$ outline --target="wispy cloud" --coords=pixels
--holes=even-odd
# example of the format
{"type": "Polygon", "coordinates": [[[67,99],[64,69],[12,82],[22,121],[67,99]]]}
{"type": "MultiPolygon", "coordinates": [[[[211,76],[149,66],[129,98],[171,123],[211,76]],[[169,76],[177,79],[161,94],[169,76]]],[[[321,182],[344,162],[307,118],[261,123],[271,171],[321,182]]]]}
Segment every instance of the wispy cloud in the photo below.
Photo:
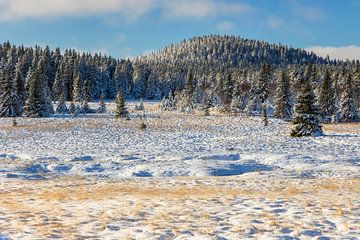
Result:
{"type": "Polygon", "coordinates": [[[291,0],[290,2],[292,6],[294,14],[298,17],[302,18],[302,19],[311,21],[316,22],[322,21],[326,19],[326,14],[327,16],[325,9],[324,9],[320,7],[319,6],[306,4],[300,1],[295,0],[291,0]]]}
{"type": "Polygon", "coordinates": [[[266,20],[266,26],[272,29],[276,29],[283,26],[284,24],[284,23],[283,19],[275,15],[273,15],[269,16],[266,20]]]}
{"type": "Polygon", "coordinates": [[[162,15],[168,18],[200,18],[211,17],[221,15],[237,14],[250,11],[253,8],[249,5],[237,2],[237,3],[218,0],[100,0],[12,0],[0,0],[0,20],[9,21],[23,19],[37,19],[61,17],[96,16],[103,16],[107,14],[120,14],[131,20],[134,20],[148,13],[153,10],[160,10],[162,15]]]}
{"type": "Polygon", "coordinates": [[[311,51],[320,56],[325,57],[328,55],[331,59],[335,59],[346,60],[346,59],[353,60],[360,60],[360,46],[357,46],[352,45],[348,46],[342,46],[338,47],[330,46],[315,46],[307,47],[306,49],[307,51],[311,51]]]}
{"type": "Polygon", "coordinates": [[[217,24],[216,23],[216,28],[219,32],[223,33],[227,33],[232,31],[233,29],[234,31],[235,25],[233,22],[226,21],[222,21],[224,22],[221,22],[217,24]]]}
{"type": "Polygon", "coordinates": [[[144,14],[151,9],[153,0],[104,0],[100,1],[96,0],[26,0],[0,0],[0,18],[3,20],[10,20],[26,18],[49,18],[65,16],[73,16],[100,15],[106,13],[121,13],[130,18],[136,18],[144,14]]]}
{"type": "Polygon", "coordinates": [[[169,0],[164,2],[162,5],[164,15],[168,18],[197,18],[214,17],[220,15],[229,15],[250,12],[253,8],[249,5],[243,3],[235,2],[237,3],[215,0],[169,0]]]}

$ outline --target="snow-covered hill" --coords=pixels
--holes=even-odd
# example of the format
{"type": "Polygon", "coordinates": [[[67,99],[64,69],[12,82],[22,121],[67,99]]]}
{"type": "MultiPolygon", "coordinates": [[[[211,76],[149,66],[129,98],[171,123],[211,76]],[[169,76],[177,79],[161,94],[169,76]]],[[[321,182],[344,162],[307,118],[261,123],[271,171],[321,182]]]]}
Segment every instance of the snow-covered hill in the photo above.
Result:
{"type": "MultiPolygon", "coordinates": [[[[140,131],[140,113],[132,113],[133,119],[129,121],[123,120],[115,120],[112,114],[92,115],[80,116],[76,118],[60,116],[47,119],[18,119],[18,127],[10,127],[12,119],[0,119],[0,158],[1,164],[0,173],[1,177],[30,179],[47,178],[59,175],[73,175],[82,176],[93,175],[114,178],[145,177],[202,176],[216,176],[235,175],[261,171],[279,176],[304,177],[360,177],[360,124],[331,125],[325,126],[325,136],[314,138],[292,138],[288,135],[291,124],[271,118],[269,127],[262,126],[260,118],[252,117],[203,116],[180,113],[158,112],[157,103],[147,105],[148,112],[146,122],[149,128],[140,131]]],[[[130,109],[134,108],[132,102],[130,109]]]]}

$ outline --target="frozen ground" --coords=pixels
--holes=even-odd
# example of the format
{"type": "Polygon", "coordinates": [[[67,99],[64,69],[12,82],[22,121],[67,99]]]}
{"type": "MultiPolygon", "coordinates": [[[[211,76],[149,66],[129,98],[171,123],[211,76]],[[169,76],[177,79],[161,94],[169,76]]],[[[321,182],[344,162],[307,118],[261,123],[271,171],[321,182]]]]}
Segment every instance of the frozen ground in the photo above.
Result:
{"type": "Polygon", "coordinates": [[[135,112],[131,121],[115,120],[111,114],[82,116],[75,118],[60,116],[48,119],[18,119],[18,127],[11,127],[12,119],[0,119],[0,236],[25,239],[60,237],[67,238],[150,239],[237,239],[241,238],[288,239],[325,239],[332,238],[355,239],[360,238],[360,124],[326,125],[324,137],[299,139],[289,137],[290,124],[271,118],[269,127],[263,127],[259,118],[231,117],[215,115],[208,117],[176,113],[162,113],[157,110],[156,103],[149,103],[146,107],[148,111],[146,122],[149,127],[145,130],[139,130],[140,120],[135,112]]]}

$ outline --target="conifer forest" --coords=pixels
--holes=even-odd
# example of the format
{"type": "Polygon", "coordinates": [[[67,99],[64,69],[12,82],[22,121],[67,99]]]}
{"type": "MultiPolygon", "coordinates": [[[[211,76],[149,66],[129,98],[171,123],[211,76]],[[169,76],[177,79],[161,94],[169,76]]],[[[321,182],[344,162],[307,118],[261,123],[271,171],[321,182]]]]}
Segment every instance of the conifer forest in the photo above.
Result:
{"type": "MultiPolygon", "coordinates": [[[[229,35],[209,35],[188,39],[139,56],[119,59],[106,54],[39,46],[16,45],[8,41],[0,45],[0,240],[19,239],[159,239],[165,240],[202,239],[230,240],[235,239],[360,239],[360,61],[322,57],[309,50],[229,35]]],[[[197,1],[218,4],[221,1],[197,1]]]]}

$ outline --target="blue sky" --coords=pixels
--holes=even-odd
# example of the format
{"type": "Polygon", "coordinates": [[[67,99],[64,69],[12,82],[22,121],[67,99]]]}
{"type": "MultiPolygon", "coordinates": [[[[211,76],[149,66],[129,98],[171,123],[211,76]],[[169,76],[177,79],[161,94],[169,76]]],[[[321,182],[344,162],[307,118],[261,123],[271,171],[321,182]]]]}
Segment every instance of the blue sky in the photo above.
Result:
{"type": "Polygon", "coordinates": [[[237,35],[247,38],[263,40],[273,43],[282,43],[297,47],[310,49],[321,55],[329,54],[334,58],[341,58],[360,59],[360,33],[359,29],[360,13],[360,0],[354,0],[242,0],[67,0],[0,0],[0,42],[8,40],[16,44],[23,44],[27,46],[40,45],[48,45],[53,48],[58,46],[62,49],[73,48],[82,51],[107,53],[115,57],[129,57],[143,54],[151,51],[160,49],[169,44],[178,42],[189,37],[211,34],[226,34],[237,35]]]}

